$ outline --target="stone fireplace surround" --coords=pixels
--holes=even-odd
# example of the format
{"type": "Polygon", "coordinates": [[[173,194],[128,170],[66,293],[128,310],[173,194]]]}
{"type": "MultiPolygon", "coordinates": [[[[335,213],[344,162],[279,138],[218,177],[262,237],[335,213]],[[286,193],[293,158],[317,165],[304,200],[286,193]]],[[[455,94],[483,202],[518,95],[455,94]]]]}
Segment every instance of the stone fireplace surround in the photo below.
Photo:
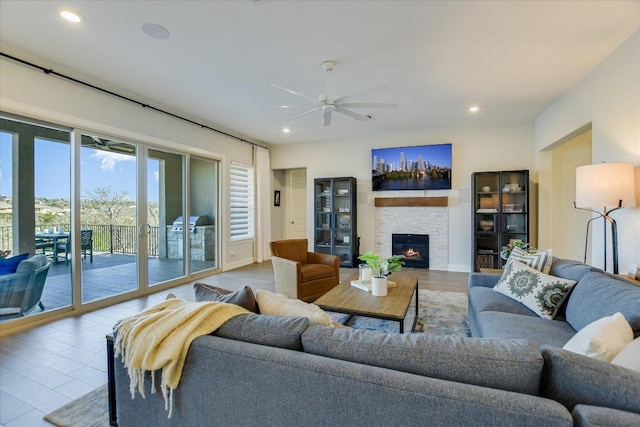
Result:
{"type": "Polygon", "coordinates": [[[402,199],[398,197],[399,203],[393,203],[393,207],[377,201],[382,199],[376,199],[375,222],[375,239],[376,245],[375,252],[384,257],[391,256],[392,251],[391,246],[392,234],[429,234],[429,269],[446,271],[448,267],[448,208],[445,201],[444,206],[434,206],[430,203],[426,206],[417,206],[407,198],[407,203],[413,206],[402,206],[402,199]]]}

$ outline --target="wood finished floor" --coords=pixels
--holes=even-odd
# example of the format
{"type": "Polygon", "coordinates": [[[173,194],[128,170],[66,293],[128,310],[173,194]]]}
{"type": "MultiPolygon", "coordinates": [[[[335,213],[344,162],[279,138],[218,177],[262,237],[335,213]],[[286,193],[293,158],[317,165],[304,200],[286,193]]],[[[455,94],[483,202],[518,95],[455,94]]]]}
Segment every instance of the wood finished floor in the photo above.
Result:
{"type": "MultiPolygon", "coordinates": [[[[75,317],[60,320],[0,339],[0,427],[11,427],[52,426],[42,419],[44,415],[107,382],[106,365],[105,336],[116,322],[166,298],[170,291],[178,297],[190,300],[194,298],[192,283],[175,288],[75,317]]],[[[233,290],[248,285],[255,289],[276,290],[270,261],[206,277],[198,281],[233,290]]],[[[402,272],[419,277],[419,287],[423,289],[465,292],[468,273],[448,272],[406,268],[402,272]]],[[[346,278],[357,269],[341,269],[341,279],[346,278]]]]}

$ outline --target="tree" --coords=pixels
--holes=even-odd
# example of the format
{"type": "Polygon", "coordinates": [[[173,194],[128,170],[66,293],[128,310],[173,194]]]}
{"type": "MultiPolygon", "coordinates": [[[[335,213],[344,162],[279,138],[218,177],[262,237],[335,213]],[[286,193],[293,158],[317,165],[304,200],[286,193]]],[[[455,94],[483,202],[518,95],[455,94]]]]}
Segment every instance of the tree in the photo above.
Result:
{"type": "Polygon", "coordinates": [[[82,206],[83,223],[88,223],[118,225],[129,225],[135,222],[135,210],[133,216],[127,215],[127,211],[132,203],[129,199],[128,191],[114,192],[109,185],[106,187],[98,187],[86,193],[82,206]]]}

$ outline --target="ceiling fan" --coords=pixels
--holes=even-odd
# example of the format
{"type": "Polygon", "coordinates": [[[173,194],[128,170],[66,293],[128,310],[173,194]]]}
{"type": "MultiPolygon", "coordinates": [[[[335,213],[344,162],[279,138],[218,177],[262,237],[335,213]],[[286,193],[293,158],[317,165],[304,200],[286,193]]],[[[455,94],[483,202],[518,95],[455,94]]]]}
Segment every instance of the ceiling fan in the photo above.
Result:
{"type": "MultiPolygon", "coordinates": [[[[333,111],[353,118],[357,120],[368,121],[373,119],[372,115],[361,114],[350,110],[353,108],[396,108],[398,104],[394,103],[349,103],[344,101],[362,93],[384,86],[389,86],[385,83],[381,83],[358,91],[351,94],[333,99],[328,98],[326,93],[320,94],[317,99],[305,95],[293,90],[272,83],[271,86],[307,100],[313,103],[314,108],[296,115],[285,120],[288,121],[319,111],[323,111],[323,122],[324,126],[330,125],[333,111]]],[[[328,73],[334,70],[335,65],[335,61],[324,61],[321,65],[324,70],[328,73]]]]}

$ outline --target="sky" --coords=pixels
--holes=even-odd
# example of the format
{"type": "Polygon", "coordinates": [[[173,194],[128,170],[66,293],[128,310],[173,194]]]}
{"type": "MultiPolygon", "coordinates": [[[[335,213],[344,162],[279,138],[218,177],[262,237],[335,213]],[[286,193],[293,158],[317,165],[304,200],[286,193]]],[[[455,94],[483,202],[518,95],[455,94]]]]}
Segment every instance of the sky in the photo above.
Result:
{"type": "Polygon", "coordinates": [[[451,144],[437,144],[435,145],[428,145],[401,147],[386,148],[380,149],[372,149],[372,169],[375,169],[373,162],[373,156],[377,155],[379,160],[383,158],[388,165],[394,163],[398,166],[400,162],[400,153],[404,153],[406,160],[417,161],[419,155],[422,155],[424,161],[428,161],[438,166],[451,168],[452,163],[451,152],[452,148],[451,144]]]}
{"type": "MultiPolygon", "coordinates": [[[[127,192],[129,199],[135,200],[136,192],[136,171],[135,156],[121,154],[83,147],[81,151],[81,180],[82,186],[81,193],[84,197],[87,192],[102,187],[110,187],[114,193],[127,192]]],[[[70,145],[36,138],[35,151],[35,197],[70,199],[70,145]]],[[[0,196],[12,196],[12,161],[11,134],[4,132],[0,132],[0,196]]],[[[150,160],[147,165],[148,173],[147,183],[148,189],[148,198],[150,202],[157,202],[159,190],[159,162],[155,160],[150,160]]]]}

